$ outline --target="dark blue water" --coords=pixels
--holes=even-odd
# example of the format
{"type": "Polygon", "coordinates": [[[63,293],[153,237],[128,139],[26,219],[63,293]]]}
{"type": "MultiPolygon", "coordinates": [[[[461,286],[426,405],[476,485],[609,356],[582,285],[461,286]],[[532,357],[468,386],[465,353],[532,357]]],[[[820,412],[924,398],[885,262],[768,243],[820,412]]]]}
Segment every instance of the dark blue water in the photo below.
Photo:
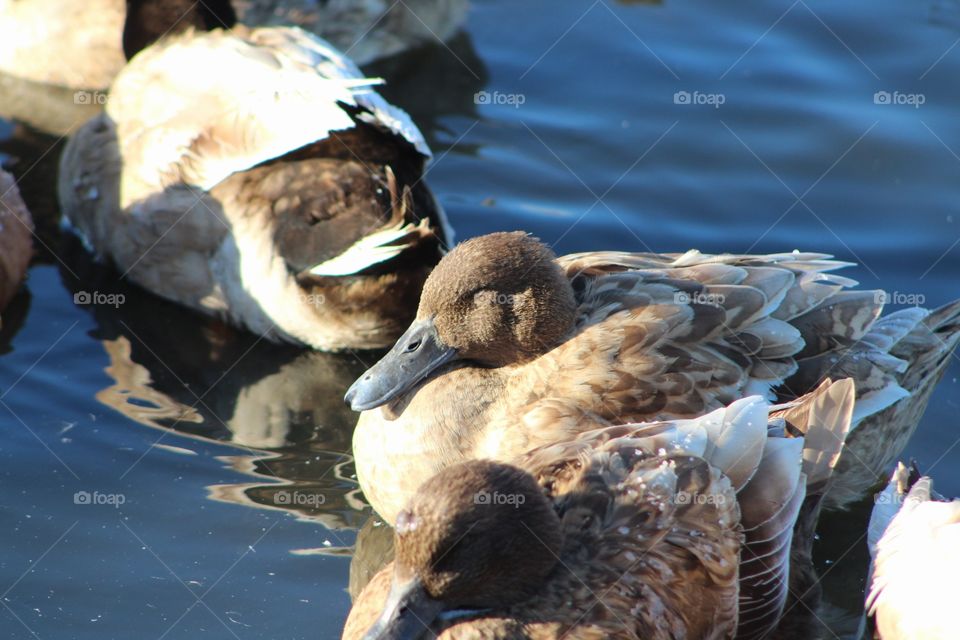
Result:
{"type": "MultiPolygon", "coordinates": [[[[427,179],[448,210],[460,239],[500,229],[529,229],[562,253],[594,249],[743,251],[817,250],[860,264],[845,273],[905,300],[935,306],[960,296],[960,3],[941,1],[814,2],[678,3],[477,0],[458,39],[370,69],[390,81],[386,93],[424,128],[438,157],[427,179]]],[[[5,548],[0,557],[0,613],[6,638],[295,638],[336,637],[348,609],[348,551],[367,516],[352,477],[348,448],[354,417],[339,401],[345,387],[376,355],[328,356],[269,345],[130,288],[58,235],[53,187],[58,138],[0,121],[0,154],[20,180],[44,241],[24,292],[5,315],[0,341],[0,504],[5,548]],[[75,294],[123,295],[121,305],[76,305],[75,294]]],[[[865,508],[824,520],[818,551],[824,577],[826,637],[847,637],[855,629],[865,570],[865,508]]],[[[957,361],[934,396],[909,450],[947,495],[960,495],[957,361]]],[[[54,99],[69,112],[68,96],[54,99]]]]}

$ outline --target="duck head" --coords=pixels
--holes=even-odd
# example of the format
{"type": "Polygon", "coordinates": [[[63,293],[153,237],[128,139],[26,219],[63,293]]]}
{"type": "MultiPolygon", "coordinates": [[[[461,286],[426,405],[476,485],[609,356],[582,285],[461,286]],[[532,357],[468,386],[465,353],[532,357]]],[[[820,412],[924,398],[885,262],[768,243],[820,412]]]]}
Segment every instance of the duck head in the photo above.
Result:
{"type": "Polygon", "coordinates": [[[125,57],[129,60],[137,53],[164,36],[183,32],[190,28],[207,31],[219,28],[229,29],[237,23],[236,14],[229,0],[204,0],[200,2],[193,0],[126,0],[127,11],[122,40],[125,57]]]}
{"type": "Polygon", "coordinates": [[[395,556],[391,587],[380,616],[364,636],[364,640],[411,640],[422,637],[433,637],[429,627],[435,620],[451,620],[513,605],[536,594],[558,561],[562,539],[561,525],[551,503],[531,475],[513,466],[487,461],[471,461],[446,468],[423,484],[397,519],[395,533],[395,556]]]}
{"type": "Polygon", "coordinates": [[[556,346],[569,334],[575,319],[576,301],[571,285],[552,251],[538,240],[522,232],[492,234],[471,239],[459,245],[443,258],[425,282],[415,320],[388,353],[349,388],[345,399],[355,411],[364,411],[383,405],[408,392],[443,366],[456,360],[465,360],[482,367],[497,367],[530,360],[556,346]]]}

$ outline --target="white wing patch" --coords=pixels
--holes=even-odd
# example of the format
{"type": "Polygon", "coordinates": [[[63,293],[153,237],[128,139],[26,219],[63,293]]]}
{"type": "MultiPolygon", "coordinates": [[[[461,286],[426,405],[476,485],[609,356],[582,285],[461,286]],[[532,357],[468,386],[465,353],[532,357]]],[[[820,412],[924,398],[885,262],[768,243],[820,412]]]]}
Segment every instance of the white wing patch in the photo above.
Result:
{"type": "Polygon", "coordinates": [[[364,236],[339,255],[309,269],[308,273],[315,276],[344,276],[357,273],[374,265],[388,261],[416,244],[420,236],[419,231],[428,232],[429,220],[425,219],[418,224],[402,222],[395,226],[383,229],[372,234],[364,236]],[[410,241],[403,241],[406,237],[410,241]]]}

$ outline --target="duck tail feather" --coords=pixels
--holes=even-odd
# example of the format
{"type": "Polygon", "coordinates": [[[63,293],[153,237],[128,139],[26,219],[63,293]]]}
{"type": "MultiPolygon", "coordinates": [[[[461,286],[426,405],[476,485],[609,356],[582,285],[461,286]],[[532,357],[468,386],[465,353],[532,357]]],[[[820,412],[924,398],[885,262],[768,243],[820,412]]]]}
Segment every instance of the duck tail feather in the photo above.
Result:
{"type": "Polygon", "coordinates": [[[806,475],[807,495],[824,495],[852,424],[855,402],[855,385],[853,380],[848,378],[834,382],[828,378],[814,391],[782,409],[773,411],[772,415],[784,419],[791,429],[804,436],[802,472],[806,475]]]}
{"type": "Polygon", "coordinates": [[[902,309],[879,320],[862,339],[844,353],[800,363],[799,370],[809,380],[823,372],[853,378],[858,389],[852,431],[847,443],[847,452],[838,463],[832,488],[827,500],[829,508],[843,508],[860,498],[876,483],[886,477],[887,469],[903,450],[919,423],[935,387],[945,373],[950,358],[960,341],[960,300],[931,311],[918,308],[902,309]]]}
{"type": "Polygon", "coordinates": [[[767,438],[762,457],[756,473],[748,484],[738,494],[744,538],[741,550],[739,620],[736,638],[764,638],[775,628],[787,602],[794,530],[794,526],[805,497],[805,484],[801,470],[803,439],[767,438]]]}
{"type": "Polygon", "coordinates": [[[774,623],[782,628],[803,627],[810,622],[804,619],[810,610],[815,612],[822,595],[812,556],[812,545],[822,502],[843,449],[845,438],[850,429],[855,398],[855,386],[852,380],[846,379],[835,382],[827,379],[813,392],[788,405],[775,408],[772,416],[783,421],[784,426],[779,438],[774,437],[770,441],[795,443],[801,448],[798,499],[791,504],[796,510],[789,512],[793,519],[789,521],[782,517],[779,525],[790,529],[779,534],[783,537],[790,536],[784,554],[789,557],[779,559],[787,568],[778,575],[784,578],[789,586],[785,593],[785,615],[774,623]]]}

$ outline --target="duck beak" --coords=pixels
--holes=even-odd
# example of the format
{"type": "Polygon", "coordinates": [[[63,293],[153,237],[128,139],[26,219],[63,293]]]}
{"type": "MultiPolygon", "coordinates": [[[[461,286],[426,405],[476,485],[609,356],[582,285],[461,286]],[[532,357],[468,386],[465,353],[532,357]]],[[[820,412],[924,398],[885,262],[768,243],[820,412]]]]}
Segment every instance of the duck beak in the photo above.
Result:
{"type": "Polygon", "coordinates": [[[354,411],[365,411],[385,404],[408,391],[438,368],[456,357],[456,350],[442,342],[432,319],[416,320],[399,339],[386,355],[351,385],[344,398],[354,411]]]}
{"type": "Polygon", "coordinates": [[[429,596],[416,576],[406,578],[394,573],[392,584],[381,614],[377,620],[363,636],[363,640],[416,640],[425,636],[434,637],[430,632],[430,625],[439,615],[443,607],[442,602],[434,599],[429,596]]]}

